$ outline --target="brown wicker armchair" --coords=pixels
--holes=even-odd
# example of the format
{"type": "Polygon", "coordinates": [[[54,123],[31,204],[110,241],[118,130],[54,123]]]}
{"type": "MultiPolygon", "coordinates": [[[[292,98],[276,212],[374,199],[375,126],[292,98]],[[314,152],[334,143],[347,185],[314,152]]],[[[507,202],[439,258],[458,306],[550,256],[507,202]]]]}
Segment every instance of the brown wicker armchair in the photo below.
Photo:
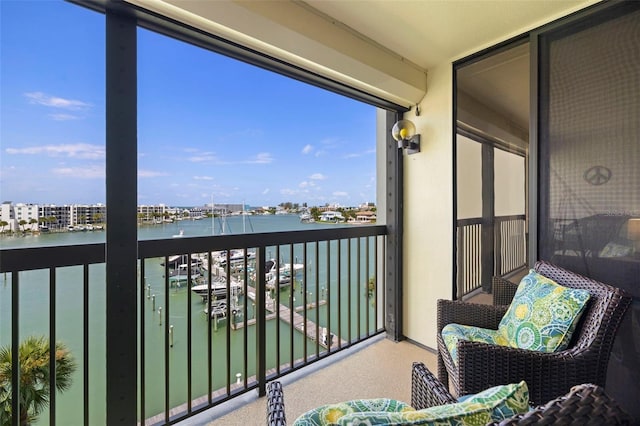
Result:
{"type": "Polygon", "coordinates": [[[624,291],[585,277],[545,262],[537,262],[534,268],[537,272],[567,287],[585,289],[591,293],[591,298],[573,336],[572,341],[566,350],[550,353],[537,352],[462,340],[458,342],[458,366],[454,364],[441,335],[442,327],[451,323],[470,325],[495,330],[508,307],[501,303],[495,306],[474,304],[457,301],[438,300],[438,375],[443,384],[449,381],[457,395],[475,393],[492,386],[525,380],[528,385],[532,403],[541,404],[566,393],[575,385],[589,383],[604,387],[608,361],[617,329],[632,299],[624,291]]]}
{"type": "MultiPolygon", "coordinates": [[[[533,409],[525,414],[512,417],[501,422],[499,426],[516,425],[564,425],[568,426],[603,425],[632,425],[634,420],[613,400],[605,394],[602,388],[591,384],[584,384],[573,387],[568,394],[533,409]]],[[[411,405],[417,409],[422,409],[456,402],[455,398],[451,395],[446,387],[421,363],[413,363],[411,385],[411,405]]],[[[286,426],[285,406],[282,385],[278,382],[272,382],[267,385],[267,426],[286,426]]]]}

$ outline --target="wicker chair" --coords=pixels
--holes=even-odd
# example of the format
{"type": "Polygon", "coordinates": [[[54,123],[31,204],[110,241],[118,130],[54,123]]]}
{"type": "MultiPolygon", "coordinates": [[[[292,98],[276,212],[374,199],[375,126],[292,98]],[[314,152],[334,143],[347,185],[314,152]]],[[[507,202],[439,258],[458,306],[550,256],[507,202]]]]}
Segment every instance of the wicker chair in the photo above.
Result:
{"type": "MultiPolygon", "coordinates": [[[[604,387],[609,357],[618,326],[631,301],[631,297],[624,291],[582,276],[545,262],[537,262],[534,268],[537,272],[567,287],[585,289],[592,294],[567,350],[550,353],[544,353],[462,340],[458,342],[458,365],[454,364],[441,335],[442,328],[451,322],[496,330],[508,306],[502,303],[495,306],[444,300],[438,300],[438,375],[442,383],[450,382],[455,393],[459,396],[478,392],[488,387],[525,380],[528,384],[532,403],[543,404],[560,395],[566,394],[574,385],[589,383],[604,387]]],[[[513,285],[505,284],[508,292],[513,291],[513,285]]],[[[502,299],[511,301],[507,296],[502,299]]]]}
{"type": "MultiPolygon", "coordinates": [[[[633,425],[633,419],[621,409],[619,405],[605,394],[602,388],[591,384],[584,384],[573,387],[568,394],[533,409],[525,414],[513,417],[500,422],[499,426],[516,425],[573,425],[577,426],[594,425],[633,425]]],[[[414,363],[412,368],[411,391],[411,405],[417,409],[422,409],[456,402],[455,398],[450,394],[448,390],[422,363],[414,363]]],[[[286,422],[284,398],[282,387],[279,382],[272,382],[267,385],[267,426],[286,426],[286,422]]]]}

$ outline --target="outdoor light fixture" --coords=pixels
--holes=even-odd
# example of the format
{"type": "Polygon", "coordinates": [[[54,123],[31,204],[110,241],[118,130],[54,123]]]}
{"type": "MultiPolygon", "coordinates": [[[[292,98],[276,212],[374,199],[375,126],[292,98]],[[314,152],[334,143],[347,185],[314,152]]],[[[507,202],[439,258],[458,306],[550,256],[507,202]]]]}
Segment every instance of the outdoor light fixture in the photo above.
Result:
{"type": "Polygon", "coordinates": [[[420,135],[416,135],[415,125],[410,120],[400,120],[395,123],[392,129],[392,136],[398,143],[398,148],[404,148],[408,154],[412,154],[420,152],[420,135]]]}

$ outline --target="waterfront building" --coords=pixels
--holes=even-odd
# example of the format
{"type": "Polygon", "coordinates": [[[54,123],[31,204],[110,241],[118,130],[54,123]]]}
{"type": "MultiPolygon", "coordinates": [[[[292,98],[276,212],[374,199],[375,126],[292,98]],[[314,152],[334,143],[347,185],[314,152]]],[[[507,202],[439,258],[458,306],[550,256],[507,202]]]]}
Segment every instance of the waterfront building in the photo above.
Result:
{"type": "Polygon", "coordinates": [[[137,210],[138,216],[139,214],[143,221],[150,221],[154,220],[154,218],[161,221],[164,216],[170,214],[168,207],[164,204],[160,204],[156,205],[138,205],[137,210]]]}
{"type": "Polygon", "coordinates": [[[2,230],[14,232],[31,230],[30,231],[38,230],[38,206],[34,204],[30,204],[18,203],[14,205],[10,202],[3,202],[0,212],[0,220],[8,223],[2,230]]]}
{"type": "Polygon", "coordinates": [[[3,204],[0,207],[0,221],[8,223],[4,226],[3,226],[1,231],[11,231],[13,230],[12,226],[15,221],[15,215],[12,203],[9,201],[1,203],[3,204]]]}
{"type": "Polygon", "coordinates": [[[48,205],[40,205],[39,210],[39,216],[44,219],[46,226],[52,229],[57,229],[64,228],[71,225],[71,208],[67,205],[60,205],[50,204],[48,205]]]}

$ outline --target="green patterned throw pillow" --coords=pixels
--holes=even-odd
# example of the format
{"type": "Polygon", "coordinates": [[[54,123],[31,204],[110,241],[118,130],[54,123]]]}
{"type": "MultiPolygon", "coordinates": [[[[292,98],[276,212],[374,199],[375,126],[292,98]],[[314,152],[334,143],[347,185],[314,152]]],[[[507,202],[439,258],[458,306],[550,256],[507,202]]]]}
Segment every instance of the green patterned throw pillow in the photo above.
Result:
{"type": "Polygon", "coordinates": [[[448,425],[462,426],[471,425],[475,426],[495,422],[499,422],[515,415],[524,413],[529,409],[528,402],[529,398],[527,384],[523,381],[519,383],[493,387],[477,394],[463,402],[433,407],[416,411],[388,412],[355,412],[341,416],[336,423],[341,426],[406,425],[443,426],[448,425]]]}
{"type": "Polygon", "coordinates": [[[401,413],[407,411],[415,411],[415,409],[403,402],[391,399],[381,398],[377,399],[370,399],[354,400],[340,403],[324,405],[311,410],[303,414],[295,420],[294,426],[322,426],[337,425],[340,418],[353,413],[372,412],[384,413],[389,412],[401,413]]]}
{"type": "Polygon", "coordinates": [[[508,346],[524,349],[545,352],[553,352],[563,350],[567,348],[576,325],[591,295],[587,291],[564,287],[530,269],[529,274],[523,278],[507,311],[499,324],[498,331],[506,341],[508,346]]]}
{"type": "Polygon", "coordinates": [[[507,346],[507,342],[503,335],[494,330],[472,326],[456,324],[448,324],[443,329],[441,333],[446,346],[452,358],[453,362],[457,365],[458,361],[457,352],[457,344],[459,340],[465,340],[473,342],[479,342],[497,345],[507,346]]]}

